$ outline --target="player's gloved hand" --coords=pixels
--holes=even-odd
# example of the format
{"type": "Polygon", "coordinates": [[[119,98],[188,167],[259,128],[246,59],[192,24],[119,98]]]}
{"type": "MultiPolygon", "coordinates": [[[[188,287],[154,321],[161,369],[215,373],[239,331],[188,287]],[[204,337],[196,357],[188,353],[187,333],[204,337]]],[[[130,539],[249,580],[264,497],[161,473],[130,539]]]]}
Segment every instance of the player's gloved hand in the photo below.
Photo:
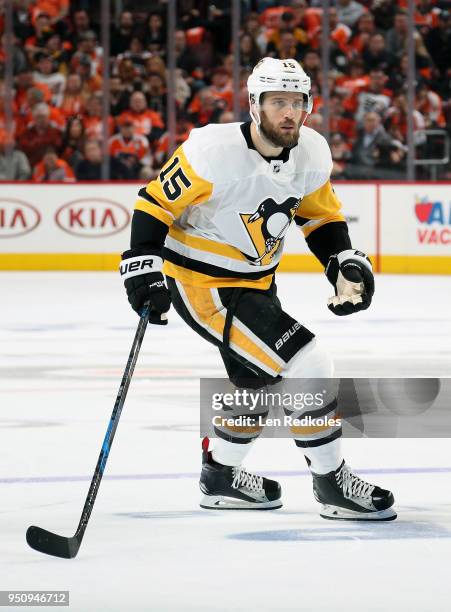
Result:
{"type": "Polygon", "coordinates": [[[335,314],[339,316],[351,314],[358,311],[367,309],[371,303],[372,297],[374,293],[374,278],[371,263],[368,257],[362,252],[352,249],[348,249],[330,257],[325,272],[328,279],[335,288],[335,296],[328,299],[328,308],[335,314]]]}
{"type": "Polygon", "coordinates": [[[139,314],[147,301],[150,305],[150,312],[149,323],[163,325],[167,325],[167,318],[165,314],[170,309],[171,299],[170,293],[165,284],[163,275],[161,271],[163,262],[159,252],[155,250],[144,253],[139,249],[131,249],[123,253],[120,268],[120,272],[123,279],[129,301],[133,309],[139,314]]]}

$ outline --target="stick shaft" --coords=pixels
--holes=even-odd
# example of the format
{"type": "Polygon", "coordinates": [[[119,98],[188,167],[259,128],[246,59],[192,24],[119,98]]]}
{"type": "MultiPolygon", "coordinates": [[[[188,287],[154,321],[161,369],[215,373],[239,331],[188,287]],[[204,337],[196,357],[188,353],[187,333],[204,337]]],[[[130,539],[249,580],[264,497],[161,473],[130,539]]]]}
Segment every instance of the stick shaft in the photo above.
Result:
{"type": "Polygon", "coordinates": [[[150,308],[146,306],[141,314],[140,319],[124,373],[121,381],[113,410],[103,442],[95,470],[85,502],[76,534],[76,538],[82,538],[91,514],[105,468],[111,447],[119,421],[128,390],[134,371],[140,350],[148,324],[150,308]]]}

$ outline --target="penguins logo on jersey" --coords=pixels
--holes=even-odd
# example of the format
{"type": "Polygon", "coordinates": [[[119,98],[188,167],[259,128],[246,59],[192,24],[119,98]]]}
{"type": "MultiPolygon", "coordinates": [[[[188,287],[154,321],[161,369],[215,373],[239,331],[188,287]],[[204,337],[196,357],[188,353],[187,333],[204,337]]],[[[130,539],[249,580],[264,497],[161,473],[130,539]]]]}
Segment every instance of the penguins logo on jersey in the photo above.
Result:
{"type": "Polygon", "coordinates": [[[245,253],[244,254],[251,264],[261,266],[270,264],[274,256],[277,252],[280,246],[286,232],[299,206],[300,199],[295,197],[290,197],[280,204],[271,198],[267,198],[260,203],[256,211],[252,214],[239,213],[242,221],[255,249],[256,257],[245,253]]]}

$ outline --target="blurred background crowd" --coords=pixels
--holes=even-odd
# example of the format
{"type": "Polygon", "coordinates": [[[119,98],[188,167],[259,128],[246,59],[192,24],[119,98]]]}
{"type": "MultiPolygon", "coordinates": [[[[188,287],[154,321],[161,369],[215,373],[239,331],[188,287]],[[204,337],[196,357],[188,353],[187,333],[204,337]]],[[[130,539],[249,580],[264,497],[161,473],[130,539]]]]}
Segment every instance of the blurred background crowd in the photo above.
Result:
{"type": "MultiPolygon", "coordinates": [[[[109,57],[100,45],[101,0],[12,0],[13,48],[5,48],[5,0],[0,7],[1,50],[0,55],[0,180],[99,180],[101,175],[103,136],[102,106],[105,73],[108,77],[110,106],[107,121],[110,178],[118,180],[137,179],[146,181],[155,176],[168,156],[167,79],[167,4],[164,0],[112,2],[109,57]],[[13,86],[8,122],[4,73],[7,58],[12,62],[13,86]]],[[[330,40],[327,129],[333,157],[333,177],[340,179],[401,179],[406,176],[407,120],[409,112],[413,114],[416,159],[440,159],[432,177],[429,166],[417,165],[416,177],[451,179],[450,165],[443,161],[450,136],[451,38],[451,0],[416,0],[414,21],[415,81],[415,108],[409,110],[407,99],[407,0],[335,0],[329,7],[330,40]]],[[[282,4],[268,0],[242,0],[239,42],[239,90],[234,91],[232,80],[233,71],[231,2],[226,0],[178,0],[174,39],[175,54],[176,144],[183,142],[193,127],[234,121],[234,96],[239,96],[239,121],[249,120],[246,80],[253,67],[263,56],[298,59],[312,80],[314,107],[306,125],[324,133],[323,81],[321,35],[323,10],[320,1],[288,0],[282,4]]]]}

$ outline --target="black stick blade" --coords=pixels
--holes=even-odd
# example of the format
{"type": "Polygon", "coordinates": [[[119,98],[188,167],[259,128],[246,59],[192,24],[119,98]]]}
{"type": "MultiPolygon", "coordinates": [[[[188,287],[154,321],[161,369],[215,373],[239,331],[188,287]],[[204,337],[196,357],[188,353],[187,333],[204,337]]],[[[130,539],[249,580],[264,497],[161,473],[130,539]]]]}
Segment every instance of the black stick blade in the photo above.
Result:
{"type": "Polygon", "coordinates": [[[53,533],[36,526],[30,526],[26,533],[26,540],[30,547],[40,552],[50,555],[62,558],[74,558],[78,552],[80,544],[79,540],[75,537],[67,538],[53,533]]]}

